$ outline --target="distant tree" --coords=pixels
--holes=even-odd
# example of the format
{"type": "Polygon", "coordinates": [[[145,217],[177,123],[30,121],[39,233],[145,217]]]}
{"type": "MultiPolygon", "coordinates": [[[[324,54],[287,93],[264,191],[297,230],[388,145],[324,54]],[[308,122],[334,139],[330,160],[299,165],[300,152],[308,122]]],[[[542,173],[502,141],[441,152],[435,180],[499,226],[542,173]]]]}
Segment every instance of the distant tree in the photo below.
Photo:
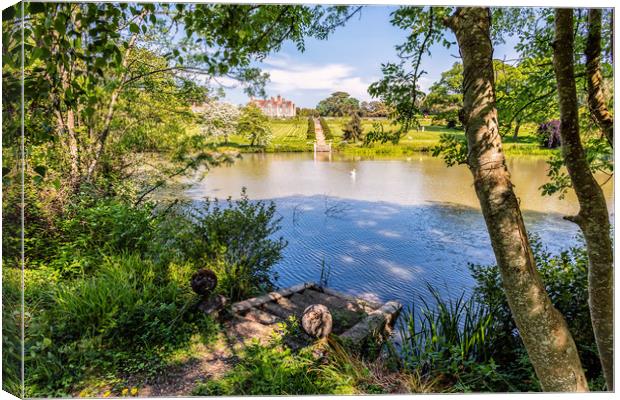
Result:
{"type": "Polygon", "coordinates": [[[337,117],[349,115],[353,112],[356,112],[360,110],[359,100],[355,99],[345,92],[335,92],[330,95],[330,97],[319,102],[316,108],[320,115],[325,116],[335,116],[337,117]]]}
{"type": "Polygon", "coordinates": [[[225,143],[227,143],[230,135],[236,132],[240,112],[238,107],[229,103],[219,102],[214,100],[210,100],[200,107],[198,114],[198,118],[201,131],[205,136],[223,138],[225,143]]]}
{"type": "Polygon", "coordinates": [[[256,105],[250,104],[242,109],[237,128],[238,133],[247,137],[250,141],[251,146],[257,145],[262,146],[268,143],[271,136],[271,131],[268,124],[268,119],[256,105]]]}
{"type": "Polygon", "coordinates": [[[343,129],[343,139],[348,141],[352,140],[354,142],[363,138],[363,130],[361,124],[361,119],[358,112],[353,112],[351,119],[343,129]]]}
{"type": "Polygon", "coordinates": [[[304,117],[314,116],[318,117],[319,114],[317,110],[313,108],[301,108],[297,107],[296,112],[297,116],[304,117]]]}
{"type": "Polygon", "coordinates": [[[387,117],[390,115],[391,111],[389,107],[385,103],[381,101],[373,101],[367,102],[365,101],[361,103],[361,111],[363,116],[372,118],[387,117]]]}
{"type": "Polygon", "coordinates": [[[459,123],[458,113],[462,106],[463,101],[462,88],[463,65],[457,62],[448,70],[442,73],[440,80],[434,83],[431,87],[423,102],[422,106],[432,115],[436,118],[445,120],[450,126],[454,127],[459,123]]]}

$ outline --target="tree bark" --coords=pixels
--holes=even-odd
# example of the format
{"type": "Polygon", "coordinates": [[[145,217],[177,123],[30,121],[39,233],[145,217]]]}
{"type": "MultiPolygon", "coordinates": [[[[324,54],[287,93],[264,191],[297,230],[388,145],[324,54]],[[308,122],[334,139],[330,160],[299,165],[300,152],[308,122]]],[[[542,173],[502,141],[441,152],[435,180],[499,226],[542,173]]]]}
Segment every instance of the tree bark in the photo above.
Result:
{"type": "Polygon", "coordinates": [[[518,138],[519,131],[521,126],[521,122],[520,120],[516,120],[516,123],[513,135],[513,139],[516,141],[518,138]]]}
{"type": "Polygon", "coordinates": [[[488,8],[460,8],[445,22],[456,35],[463,63],[463,114],[468,145],[468,164],[474,178],[474,183],[501,275],[504,289],[512,314],[537,375],[545,391],[587,391],[588,387],[575,344],[562,315],[555,309],[546,292],[537,270],[518,203],[505,162],[495,107],[494,76],[492,59],[493,49],[490,37],[490,13],[488,8]]]}
{"type": "Polygon", "coordinates": [[[590,111],[596,122],[602,130],[610,145],[613,147],[613,118],[608,109],[602,88],[603,78],[600,66],[601,58],[601,38],[602,10],[593,8],[588,10],[588,34],[585,52],[586,58],[586,69],[588,92],[588,102],[590,111]]]}
{"type": "Polygon", "coordinates": [[[562,142],[562,151],[565,164],[581,208],[576,216],[566,218],[578,224],[582,231],[586,242],[589,264],[588,278],[589,302],[592,324],[608,390],[613,390],[613,253],[610,232],[609,214],[602,189],[595,179],[591,171],[580,139],[578,115],[578,106],[574,74],[573,17],[573,9],[557,9],[555,16],[555,35],[553,60],[558,89],[561,125],[560,133],[562,142]]]}

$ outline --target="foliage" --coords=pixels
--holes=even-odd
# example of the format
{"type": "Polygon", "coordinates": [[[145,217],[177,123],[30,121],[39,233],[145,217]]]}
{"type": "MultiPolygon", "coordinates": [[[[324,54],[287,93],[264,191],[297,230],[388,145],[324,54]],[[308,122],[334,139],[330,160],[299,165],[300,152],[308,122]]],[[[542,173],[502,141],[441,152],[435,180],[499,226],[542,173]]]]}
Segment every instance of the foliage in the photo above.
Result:
{"type": "Polygon", "coordinates": [[[460,124],[458,114],[459,111],[462,107],[463,96],[462,95],[462,79],[463,67],[461,63],[454,63],[451,69],[442,73],[439,81],[434,83],[430,88],[429,92],[425,97],[422,106],[424,111],[431,114],[435,118],[445,120],[450,127],[455,127],[460,124]]]}
{"type": "Polygon", "coordinates": [[[389,117],[392,113],[392,111],[384,102],[380,101],[371,101],[369,102],[363,101],[360,106],[360,110],[363,117],[374,118],[385,118],[389,117]]]}
{"type": "Polygon", "coordinates": [[[237,130],[237,125],[240,114],[239,109],[235,106],[229,103],[215,101],[211,100],[206,102],[199,107],[198,112],[198,118],[202,133],[206,135],[224,139],[224,142],[227,143],[230,135],[234,134],[237,130]]]}
{"type": "MultiPolygon", "coordinates": [[[[249,293],[256,294],[271,285],[270,267],[279,260],[285,241],[270,238],[278,228],[273,204],[251,203],[244,194],[241,200],[221,206],[215,201],[207,201],[204,209],[189,213],[180,208],[161,209],[150,204],[131,205],[118,198],[109,199],[82,197],[49,224],[56,229],[45,245],[31,249],[31,261],[26,272],[26,311],[30,316],[27,321],[26,364],[29,371],[26,384],[28,396],[66,396],[90,378],[117,380],[136,375],[150,377],[161,373],[168,365],[174,352],[187,347],[191,338],[197,335],[205,341],[210,341],[218,326],[194,307],[198,300],[188,284],[192,273],[206,265],[216,269],[220,281],[219,292],[238,298],[249,293]]],[[[11,328],[5,313],[5,329],[11,328]]]]}
{"type": "Polygon", "coordinates": [[[181,257],[186,257],[196,264],[208,267],[214,270],[218,277],[217,291],[225,295],[234,301],[240,300],[272,289],[274,277],[270,268],[281,259],[281,252],[288,243],[282,238],[272,238],[280,228],[280,218],[276,218],[275,204],[259,201],[251,202],[243,190],[240,199],[234,201],[229,198],[224,206],[217,200],[206,199],[203,209],[195,209],[185,218],[192,223],[192,228],[184,232],[178,232],[176,237],[172,236],[176,246],[185,254],[181,257]]]}
{"type": "Polygon", "coordinates": [[[447,166],[467,164],[468,159],[467,143],[465,137],[458,137],[452,134],[445,134],[445,133],[440,136],[439,144],[432,149],[432,155],[435,157],[442,156],[447,166]]]}
{"type": "Polygon", "coordinates": [[[283,333],[278,333],[264,346],[255,341],[245,348],[238,363],[223,378],[199,383],[192,394],[206,396],[229,395],[293,395],[346,394],[415,393],[433,391],[435,383],[422,379],[415,373],[407,373],[390,370],[381,360],[365,360],[345,349],[337,339],[330,337],[326,343],[319,342],[296,351],[292,350],[284,344],[285,329],[283,333]]]}
{"type": "Polygon", "coordinates": [[[319,102],[316,108],[321,116],[345,116],[360,110],[359,101],[345,92],[334,92],[327,98],[319,102]]]}
{"type": "MultiPolygon", "coordinates": [[[[584,149],[586,153],[586,159],[592,172],[596,174],[600,174],[608,178],[602,183],[605,184],[613,177],[613,150],[605,138],[597,137],[589,137],[584,144],[584,149]]],[[[572,182],[564,167],[564,159],[561,153],[554,153],[547,161],[548,168],[547,173],[549,181],[540,187],[542,195],[551,195],[558,194],[560,199],[563,199],[570,188],[572,188],[572,182]]]]}
{"type": "Polygon", "coordinates": [[[310,140],[315,140],[315,135],[316,137],[315,131],[315,127],[314,118],[312,117],[308,117],[308,122],[307,129],[306,138],[310,140]]]}
{"type": "Polygon", "coordinates": [[[350,120],[347,124],[343,129],[343,137],[342,135],[343,140],[356,142],[363,139],[363,130],[361,124],[361,119],[358,113],[353,113],[350,120]]]}
{"type": "Polygon", "coordinates": [[[2,273],[2,390],[6,391],[18,397],[22,395],[22,386],[20,373],[23,359],[22,354],[21,325],[22,327],[21,306],[21,270],[12,266],[4,258],[2,273]]]}
{"type": "Polygon", "coordinates": [[[320,117],[320,119],[319,119],[323,133],[325,137],[325,139],[329,140],[333,139],[333,135],[330,128],[328,123],[327,122],[324,117],[320,117]]]}
{"type": "MultiPolygon", "coordinates": [[[[427,285],[435,304],[429,304],[423,300],[418,314],[414,308],[405,311],[401,329],[403,366],[406,370],[415,371],[428,378],[437,377],[441,385],[455,391],[539,391],[540,387],[515,324],[502,287],[498,266],[469,265],[475,284],[472,297],[466,301],[463,294],[454,299],[441,297],[436,289],[427,285]]],[[[530,235],[535,259],[544,284],[553,304],[565,317],[576,344],[591,387],[598,388],[602,383],[601,369],[589,315],[587,280],[587,254],[584,246],[574,247],[555,255],[548,252],[536,235],[530,235]]]]}
{"type": "Polygon", "coordinates": [[[560,120],[552,120],[545,123],[540,124],[538,128],[537,133],[539,140],[540,145],[547,148],[556,148],[561,145],[560,130],[560,120]]]}
{"type": "Polygon", "coordinates": [[[270,139],[271,135],[271,131],[268,123],[268,119],[256,105],[252,104],[242,108],[237,127],[237,132],[249,138],[251,146],[257,145],[262,146],[266,145],[270,139]]]}
{"type": "MultiPolygon", "coordinates": [[[[587,284],[588,264],[585,246],[572,247],[555,255],[549,253],[536,235],[530,235],[531,243],[539,273],[551,300],[554,305],[565,317],[580,354],[580,358],[591,384],[597,382],[601,374],[601,369],[591,324],[588,303],[588,289],[587,284]]],[[[490,266],[470,265],[470,269],[475,280],[474,297],[481,303],[487,305],[494,316],[495,322],[489,341],[496,362],[504,369],[510,370],[514,361],[527,356],[503,292],[499,271],[496,265],[490,266]]],[[[527,377],[534,374],[526,362],[514,371],[522,371],[527,377]]]]}
{"type": "Polygon", "coordinates": [[[299,117],[318,117],[319,115],[318,111],[316,109],[312,108],[297,108],[296,112],[296,116],[299,117]]]}
{"type": "Polygon", "coordinates": [[[428,284],[427,286],[436,304],[430,305],[423,298],[419,316],[413,307],[404,313],[404,321],[401,328],[403,365],[407,370],[419,371],[424,375],[442,377],[443,384],[455,391],[480,391],[511,390],[515,389],[498,370],[498,366],[491,357],[492,353],[491,340],[495,317],[487,305],[483,303],[479,303],[474,299],[465,300],[464,293],[454,300],[442,298],[437,290],[428,284]]]}
{"type": "MultiPolygon", "coordinates": [[[[44,145],[49,147],[45,166],[74,194],[79,192],[82,185],[95,185],[111,192],[115,190],[108,179],[111,173],[119,183],[137,172],[127,170],[134,160],[127,160],[128,152],[160,149],[158,139],[178,138],[186,135],[184,123],[191,119],[189,104],[203,100],[212,90],[212,82],[219,77],[236,78],[249,93],[261,93],[267,76],[251,65],[253,60],[262,59],[271,52],[278,50],[284,41],[291,40],[302,50],[306,35],[322,39],[351,16],[348,7],[195,4],[59,3],[24,3],[25,16],[20,5],[11,7],[3,13],[3,77],[9,98],[18,100],[21,86],[22,24],[24,28],[24,68],[28,77],[24,87],[28,145],[44,145]],[[196,75],[203,75],[205,79],[196,79],[196,75]],[[184,35],[176,34],[180,28],[184,35]]],[[[13,106],[3,108],[3,121],[19,121],[19,106],[12,99],[13,106]]],[[[180,147],[192,153],[205,150],[198,142],[193,148],[186,143],[180,147]]],[[[16,145],[20,135],[12,134],[4,141],[16,145]]],[[[6,122],[4,127],[19,133],[18,125],[6,122]]],[[[198,167],[206,165],[208,157],[192,157],[204,161],[198,167]]],[[[5,163],[2,167],[12,169],[14,164],[5,163]]]]}
{"type": "MultiPolygon", "coordinates": [[[[189,286],[189,278],[196,268],[192,263],[161,260],[150,255],[169,253],[171,249],[160,225],[169,217],[157,214],[150,205],[131,206],[117,199],[111,200],[85,198],[66,210],[65,215],[56,217],[52,224],[60,232],[47,239],[51,247],[31,252],[32,258],[25,272],[25,305],[28,318],[26,322],[26,392],[28,396],[68,396],[84,379],[126,376],[130,374],[155,375],[167,367],[167,358],[172,351],[186,346],[192,335],[199,335],[208,341],[217,327],[214,323],[193,308],[196,299],[189,286]]],[[[182,227],[184,222],[175,217],[171,224],[182,227]]]]}
{"type": "Polygon", "coordinates": [[[281,340],[277,336],[268,345],[262,346],[258,342],[254,342],[245,348],[240,362],[221,380],[207,382],[198,386],[192,394],[197,395],[207,396],[222,395],[288,395],[350,393],[354,392],[350,382],[352,379],[345,375],[337,376],[337,381],[333,375],[327,376],[323,371],[320,361],[313,356],[311,347],[306,347],[295,354],[290,348],[282,346],[281,340]]]}
{"type": "Polygon", "coordinates": [[[427,72],[420,68],[422,57],[429,52],[429,48],[436,43],[441,43],[448,48],[452,43],[442,36],[445,29],[444,19],[452,13],[452,7],[425,7],[403,6],[393,12],[391,22],[393,26],[409,31],[405,43],[395,46],[399,59],[399,63],[384,63],[381,68],[383,75],[382,79],[370,85],[368,91],[374,97],[379,98],[389,107],[395,110],[396,122],[400,125],[403,132],[418,124],[417,120],[422,102],[423,94],[419,87],[419,79],[427,72]]]}

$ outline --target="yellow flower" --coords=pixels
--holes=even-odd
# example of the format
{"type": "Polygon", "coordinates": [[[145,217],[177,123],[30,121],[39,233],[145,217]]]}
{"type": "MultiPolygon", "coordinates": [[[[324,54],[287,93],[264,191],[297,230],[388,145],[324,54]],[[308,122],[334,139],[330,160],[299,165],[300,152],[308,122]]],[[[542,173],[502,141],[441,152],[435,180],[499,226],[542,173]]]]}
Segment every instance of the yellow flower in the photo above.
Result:
{"type": "Polygon", "coordinates": [[[128,388],[124,388],[121,393],[122,396],[126,396],[129,392],[129,389],[128,388]]]}
{"type": "Polygon", "coordinates": [[[111,395],[111,391],[107,390],[109,391],[107,391],[103,393],[103,397],[109,397],[111,395]]]}
{"type": "Polygon", "coordinates": [[[134,387],[132,388],[131,389],[131,394],[132,396],[136,396],[138,393],[138,388],[134,387]]]}

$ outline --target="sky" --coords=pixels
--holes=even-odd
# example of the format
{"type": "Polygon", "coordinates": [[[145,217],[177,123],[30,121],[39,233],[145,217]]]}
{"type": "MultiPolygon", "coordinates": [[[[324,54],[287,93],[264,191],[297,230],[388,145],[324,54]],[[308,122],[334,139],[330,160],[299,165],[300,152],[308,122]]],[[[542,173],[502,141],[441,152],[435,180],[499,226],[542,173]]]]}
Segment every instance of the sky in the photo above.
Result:
{"type": "MultiPolygon", "coordinates": [[[[387,62],[397,62],[395,46],[404,42],[408,32],[390,25],[390,15],[397,7],[385,6],[365,6],[360,13],[348,21],[344,27],[340,27],[325,40],[307,39],[305,52],[299,52],[291,42],[284,43],[280,51],[269,56],[257,66],[270,74],[270,80],[266,86],[267,97],[281,95],[288,100],[292,100],[299,107],[314,108],[318,102],[336,91],[345,91],[361,101],[373,100],[367,92],[368,86],[381,78],[381,64],[387,62]]],[[[453,63],[459,61],[457,46],[447,49],[440,45],[436,45],[431,48],[431,55],[423,58],[422,67],[427,72],[420,80],[420,88],[425,91],[440,78],[442,72],[450,69],[453,63]]],[[[234,82],[221,82],[227,86],[224,100],[236,104],[246,104],[250,98],[239,87],[229,88],[234,82]]],[[[515,58],[514,43],[509,40],[506,45],[496,46],[494,58],[515,58]]],[[[454,36],[450,33],[446,38],[454,42],[454,36]]]]}

